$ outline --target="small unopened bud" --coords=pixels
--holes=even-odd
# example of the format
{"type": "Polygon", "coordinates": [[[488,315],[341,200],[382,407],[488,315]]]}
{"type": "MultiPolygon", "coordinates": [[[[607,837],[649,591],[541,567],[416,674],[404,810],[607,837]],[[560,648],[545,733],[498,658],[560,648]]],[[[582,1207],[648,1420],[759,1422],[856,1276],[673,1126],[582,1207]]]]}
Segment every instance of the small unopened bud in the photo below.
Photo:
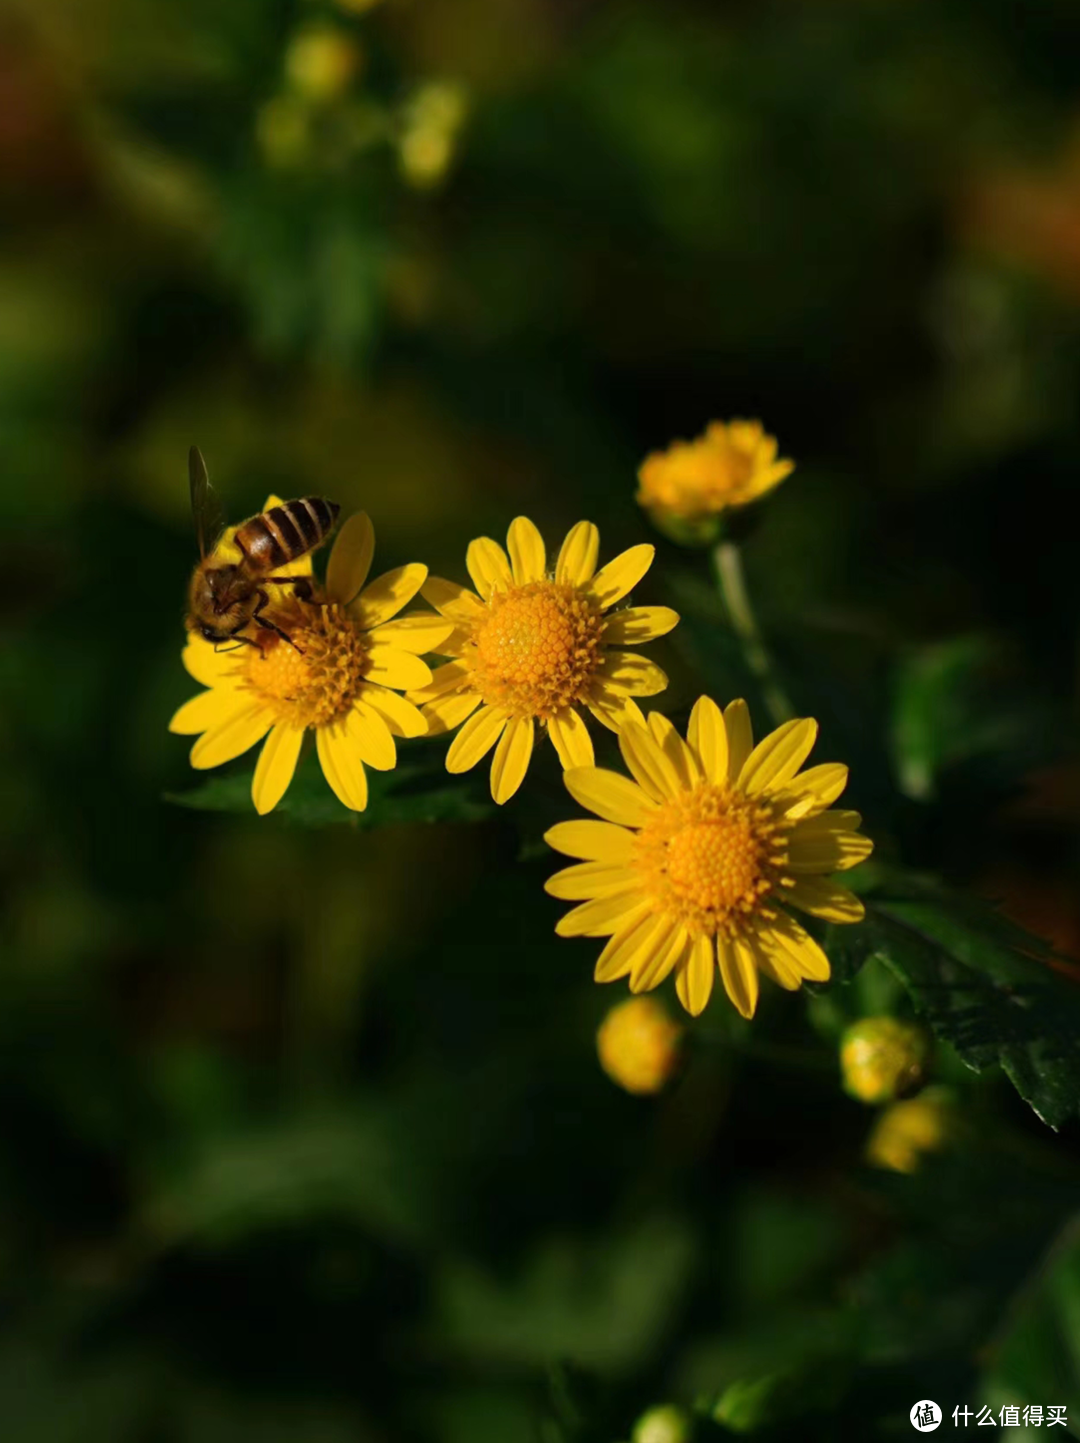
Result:
{"type": "Polygon", "coordinates": [[[940,1150],[947,1145],[955,1130],[955,1115],[951,1097],[944,1089],[932,1088],[912,1099],[894,1103],[881,1114],[872,1130],[866,1149],[867,1160],[876,1166],[904,1173],[915,1173],[926,1153],[940,1150]]]}
{"type": "Polygon", "coordinates": [[[609,1011],[597,1032],[597,1051],[602,1068],[617,1085],[634,1094],[651,1094],[660,1091],[673,1075],[679,1063],[683,1029],[671,1019],[662,1005],[652,997],[635,997],[616,1005],[609,1011]]]}
{"type": "Polygon", "coordinates": [[[920,1026],[887,1016],[862,1019],[846,1030],[841,1041],[840,1057],[845,1091],[869,1105],[890,1102],[918,1087],[923,1079],[929,1055],[929,1037],[920,1026]]]}
{"type": "Polygon", "coordinates": [[[358,42],[331,25],[309,28],[295,36],[289,45],[285,59],[286,74],[291,88],[310,102],[323,102],[335,99],[344,93],[360,70],[363,62],[363,54],[358,42]]]}
{"type": "Polygon", "coordinates": [[[673,1405],[666,1405],[650,1409],[638,1419],[633,1431],[631,1443],[687,1443],[691,1435],[690,1420],[683,1410],[673,1405]]]}

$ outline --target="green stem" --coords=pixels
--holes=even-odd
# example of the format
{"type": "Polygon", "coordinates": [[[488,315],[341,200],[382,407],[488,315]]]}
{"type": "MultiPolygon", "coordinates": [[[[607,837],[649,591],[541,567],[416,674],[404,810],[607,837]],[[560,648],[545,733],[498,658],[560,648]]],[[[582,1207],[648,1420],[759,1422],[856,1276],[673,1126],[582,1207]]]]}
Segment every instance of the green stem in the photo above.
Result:
{"type": "Polygon", "coordinates": [[[746,584],[740,549],[734,541],[722,540],[713,549],[713,560],[718,584],[732,627],[740,641],[747,666],[760,685],[763,698],[775,726],[791,719],[796,713],[776,674],[775,666],[763,640],[753,609],[746,584]]]}

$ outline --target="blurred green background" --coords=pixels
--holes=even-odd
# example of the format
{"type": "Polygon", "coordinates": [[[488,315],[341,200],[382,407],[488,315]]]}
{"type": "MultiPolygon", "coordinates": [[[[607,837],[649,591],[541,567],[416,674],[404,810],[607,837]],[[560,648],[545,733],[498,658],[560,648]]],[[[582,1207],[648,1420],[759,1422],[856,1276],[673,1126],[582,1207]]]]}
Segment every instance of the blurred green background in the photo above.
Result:
{"type": "MultiPolygon", "coordinates": [[[[718,997],[691,1035],[683,1076],[655,1100],[621,1094],[595,1062],[594,1029],[622,990],[592,984],[596,945],[556,941],[542,826],[574,814],[546,747],[518,800],[483,823],[374,829],[187,811],[162,799],[197,784],[167,718],[195,688],[179,666],[184,585],[193,556],[184,455],[197,441],[235,520],[271,492],[324,494],[374,517],[379,569],[417,559],[460,579],[467,541],[529,513],[553,545],[583,515],[600,524],[604,555],[651,536],[632,498],[640,457],[719,418],[760,415],[799,469],[761,508],[745,557],[763,620],[799,709],[822,720],[817,760],[844,759],[878,853],[992,898],[1067,955],[1080,957],[1076,496],[1080,464],[1080,13],[1073,0],[336,0],[10,0],[0,15],[0,878],[0,1431],[13,1443],[621,1443],[646,1408],[669,1401],[695,1411],[695,1437],[906,1437],[913,1402],[1066,1404],[1080,1426],[1080,1163],[1075,1122],[1055,1137],[994,1073],[977,1078],[941,1047],[936,1077],[953,1088],[966,1119],[955,1143],[909,1178],[865,1166],[872,1112],[840,1091],[835,1034],[846,1018],[907,1007],[879,963],[812,1000],[770,991],[751,1029],[718,997]]],[[[671,673],[663,706],[681,721],[697,692],[757,697],[723,625],[704,560],[657,538],[658,560],[639,598],[678,606],[684,624],[654,652],[671,673]]]]}

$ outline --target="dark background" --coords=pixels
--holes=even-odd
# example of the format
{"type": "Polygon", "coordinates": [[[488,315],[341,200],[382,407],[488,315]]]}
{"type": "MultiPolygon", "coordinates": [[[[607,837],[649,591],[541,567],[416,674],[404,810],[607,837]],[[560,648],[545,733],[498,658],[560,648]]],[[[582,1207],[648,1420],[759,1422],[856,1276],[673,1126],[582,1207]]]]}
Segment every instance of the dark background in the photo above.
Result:
{"type": "MultiPolygon", "coordinates": [[[[700,1437],[724,1435],[705,1415],[732,1383],[747,1383],[769,1437],[904,1437],[912,1402],[1080,1404],[1080,1272],[1069,1226],[1080,1183],[1075,1130],[1056,1138],[994,1074],[978,1079],[941,1048],[937,1068],[966,1118],[960,1141],[909,1179],[869,1170],[861,1157],[873,1114],[840,1092],[834,1038],[845,1017],[905,1006],[878,964],[814,1001],[770,991],[751,1030],[718,997],[691,1035],[683,1077],[659,1100],[622,1095],[596,1066],[593,1031],[621,990],[592,985],[595,944],[556,942],[542,825],[573,813],[548,747],[506,813],[474,825],[366,828],[187,811],[162,799],[198,784],[167,718],[195,688],[179,665],[184,584],[193,559],[184,456],[196,440],[235,520],[279,494],[322,493],[374,517],[379,570],[414,559],[461,579],[466,542],[529,513],[554,545],[582,515],[600,524],[604,555],[650,536],[632,496],[640,457],[719,418],[759,415],[799,469],[760,509],[745,557],[761,615],[797,705],[823,724],[816,760],[843,759],[880,858],[944,874],[1079,957],[1075,494],[1080,454],[1080,13],[1072,0],[797,0],[620,4],[564,0],[26,0],[0,14],[0,1301],[0,1428],[11,1443],[622,1443],[649,1404],[698,1404],[700,1437]]],[[[677,605],[685,621],[654,653],[673,677],[662,705],[680,720],[699,691],[758,700],[723,625],[704,559],[657,538],[659,557],[639,599],[677,605]]]]}

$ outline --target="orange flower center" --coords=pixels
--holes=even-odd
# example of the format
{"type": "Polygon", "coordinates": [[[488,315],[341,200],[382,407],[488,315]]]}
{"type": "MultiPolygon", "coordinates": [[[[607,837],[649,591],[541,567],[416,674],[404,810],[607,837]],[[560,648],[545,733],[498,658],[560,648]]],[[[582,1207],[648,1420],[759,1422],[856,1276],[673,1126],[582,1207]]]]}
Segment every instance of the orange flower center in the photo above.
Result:
{"type": "Polygon", "coordinates": [[[783,873],[787,858],[786,840],[791,824],[775,819],[771,805],[725,787],[702,783],[696,789],[662,805],[636,837],[634,865],[656,910],[676,916],[693,935],[732,934],[757,915],[773,915],[766,899],[778,888],[792,883],[783,873]]]}
{"type": "Polygon", "coordinates": [[[536,717],[545,719],[569,705],[583,699],[601,663],[604,622],[599,610],[573,586],[544,579],[494,594],[486,606],[484,616],[473,628],[472,680],[486,703],[501,706],[513,717],[536,717]]]}
{"type": "Polygon", "coordinates": [[[293,643],[273,633],[261,633],[262,651],[247,647],[242,663],[243,681],[275,714],[277,720],[304,727],[321,727],[348,712],[361,687],[369,663],[365,637],[340,605],[332,603],[321,606],[296,601],[274,611],[273,618],[293,643]]]}

